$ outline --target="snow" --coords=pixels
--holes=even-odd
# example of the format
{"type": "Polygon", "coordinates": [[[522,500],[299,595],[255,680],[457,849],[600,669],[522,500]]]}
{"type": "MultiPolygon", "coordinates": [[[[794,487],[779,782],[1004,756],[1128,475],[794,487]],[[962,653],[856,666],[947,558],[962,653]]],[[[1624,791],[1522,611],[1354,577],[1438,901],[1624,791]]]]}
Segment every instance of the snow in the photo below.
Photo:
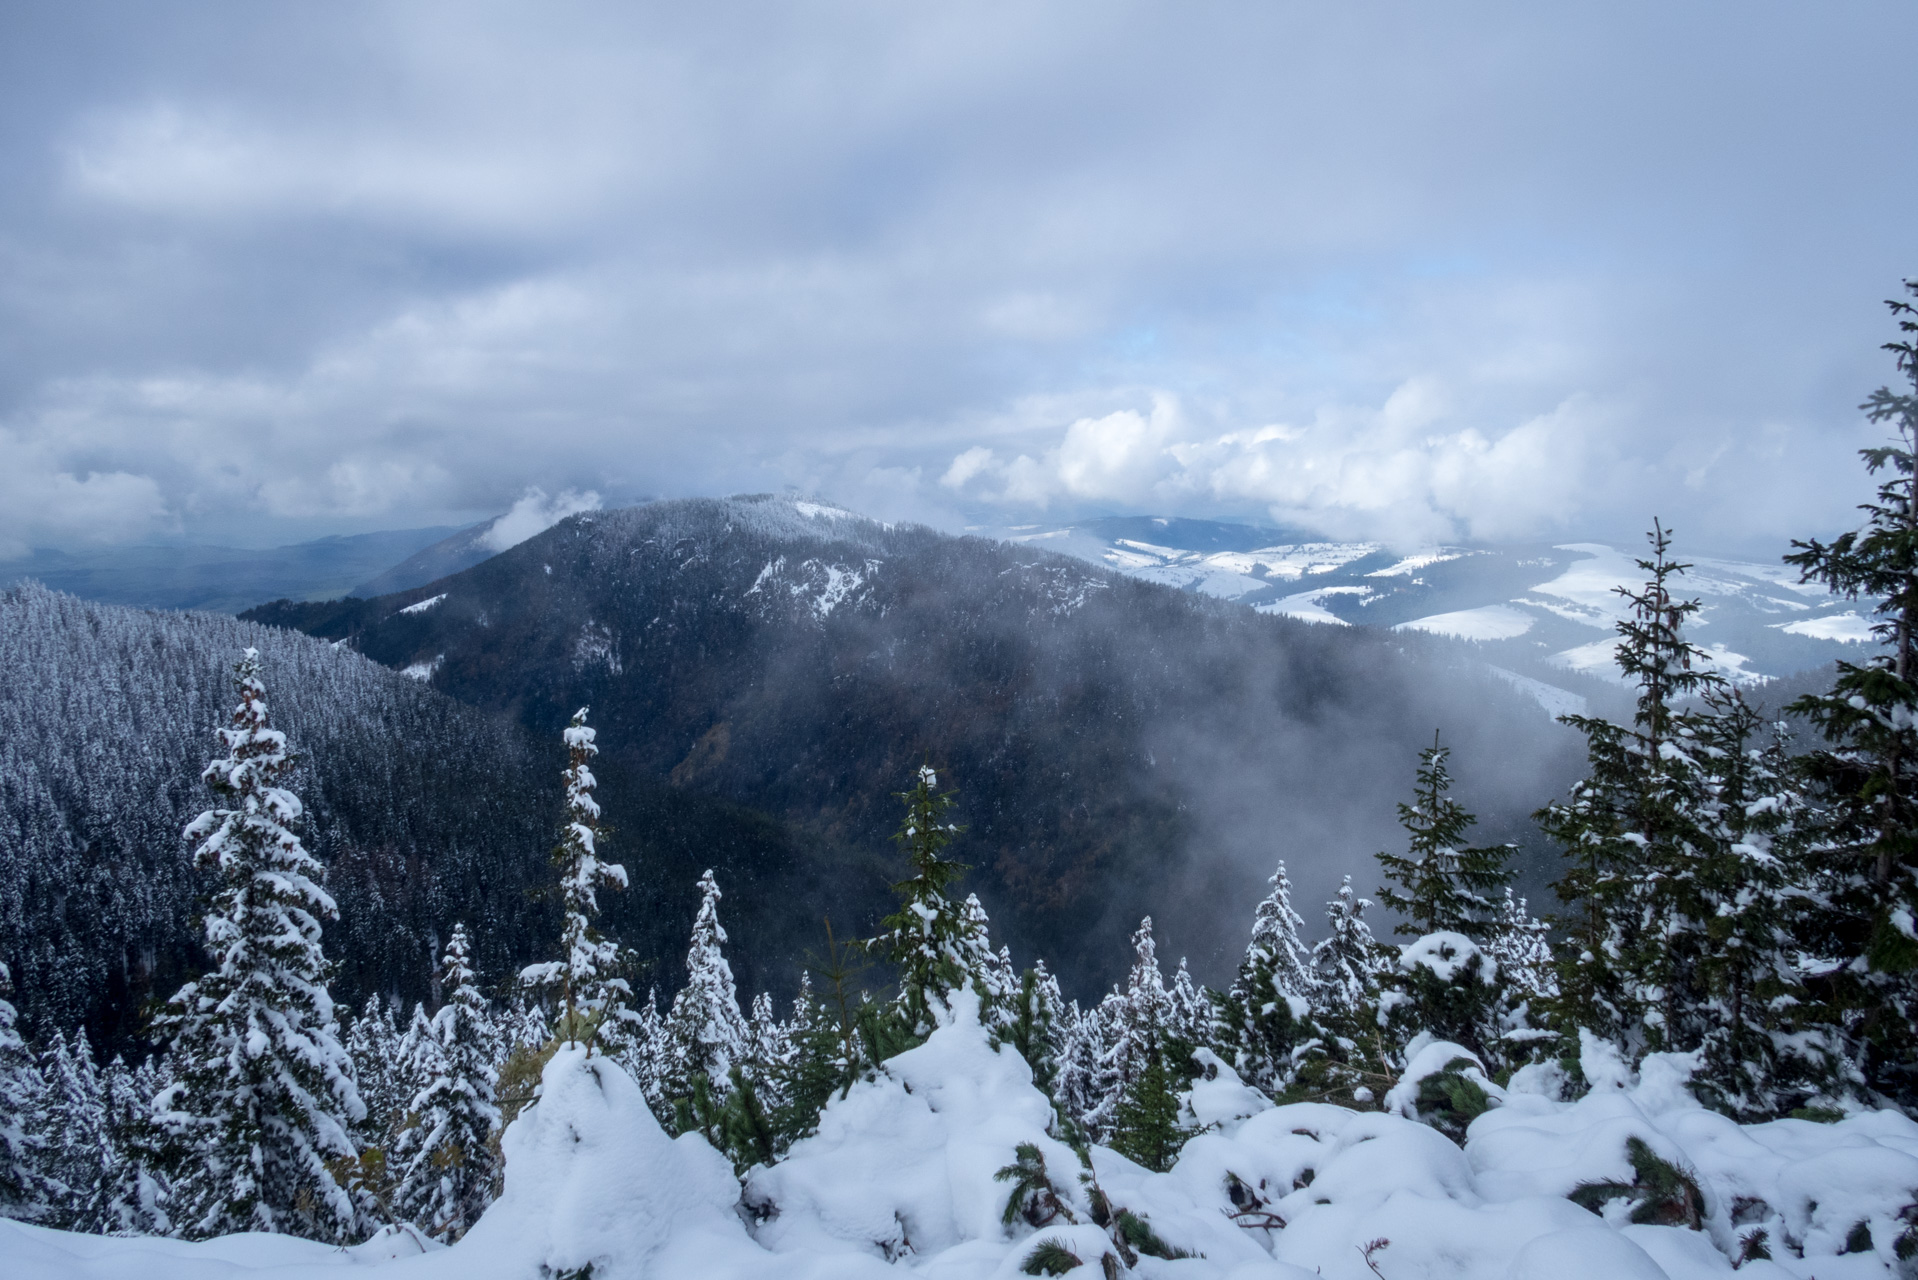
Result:
{"type": "Polygon", "coordinates": [[[429,661],[416,662],[400,669],[400,675],[423,682],[431,680],[444,661],[444,654],[439,654],[429,661]]]}
{"type": "MultiPolygon", "coordinates": [[[[1096,557],[1110,567],[1126,575],[1226,599],[1239,599],[1268,589],[1276,582],[1293,582],[1334,571],[1381,550],[1377,543],[1315,543],[1275,545],[1250,551],[1204,552],[1185,551],[1131,539],[1117,539],[1096,550],[1096,557]]],[[[1015,540],[1030,541],[1055,535],[1050,533],[1025,536],[1015,540]]],[[[1310,620],[1328,621],[1329,615],[1310,620]]]]}
{"type": "Polygon", "coordinates": [[[1535,620],[1532,615],[1508,605],[1495,604],[1466,610],[1436,614],[1399,624],[1396,630],[1417,630],[1469,640],[1505,640],[1524,635],[1532,628],[1535,620]]]}
{"type": "Polygon", "coordinates": [[[408,615],[425,613],[444,601],[447,597],[446,592],[398,610],[399,614],[408,615]]]}
{"type": "Polygon", "coordinates": [[[1789,634],[1842,643],[1870,643],[1873,639],[1870,620],[1854,611],[1807,619],[1785,624],[1773,624],[1775,628],[1789,634]]]}
{"type": "Polygon", "coordinates": [[[1369,594],[1368,589],[1356,586],[1335,586],[1286,596],[1277,601],[1255,606],[1256,612],[1289,617],[1305,621],[1344,626],[1350,624],[1324,608],[1320,601],[1330,595],[1356,595],[1362,598],[1369,594]]]}
{"type": "MultiPolygon", "coordinates": [[[[1791,1119],[1744,1127],[1697,1104],[1686,1087],[1691,1057],[1651,1054],[1635,1074],[1590,1040],[1581,1067],[1595,1088],[1576,1102],[1559,1102],[1539,1071],[1483,1087],[1494,1106],[1469,1126],[1464,1147],[1406,1116],[1309,1103],[1274,1106],[1249,1093],[1218,1062],[1188,1097],[1186,1113],[1205,1124],[1168,1173],[1151,1173],[1103,1147],[1091,1147],[1087,1178],[1074,1151],[1047,1135],[1051,1109],[1017,1054],[993,1049],[968,992],[927,1040],[830,1102],[817,1130],[778,1164],[749,1171],[743,1195],[727,1161],[696,1135],[668,1138],[629,1077],[605,1057],[563,1048],[544,1069],[540,1097],[504,1135],[505,1193],[460,1243],[436,1250],[403,1233],[345,1251],[277,1236],[234,1236],[202,1244],[82,1236],[0,1221],[0,1252],[9,1280],[183,1280],[212,1277],[300,1280],[371,1265],[393,1280],[488,1280],[590,1273],[597,1280],[875,1280],[912,1276],[973,1280],[1018,1276],[1041,1241],[1054,1241],[1082,1261],[1069,1275],[1098,1280],[1112,1238],[1092,1222],[1091,1177],[1113,1205],[1143,1217],[1166,1244],[1196,1256],[1174,1261],[1143,1255],[1129,1274],[1153,1280],[1367,1280],[1377,1272],[1396,1280],[1703,1280],[1725,1277],[1752,1232],[1766,1230],[1774,1261],[1747,1261],[1736,1274],[1758,1280],[1899,1276],[1896,1241],[1918,1193],[1918,1125],[1894,1112],[1863,1112],[1829,1125],[1791,1119]],[[1624,1145],[1636,1137],[1698,1184],[1702,1228],[1630,1225],[1621,1199],[1602,1217],[1565,1198],[1582,1183],[1633,1178],[1624,1145]],[[1009,1186],[994,1177],[1024,1142],[1037,1149],[1067,1215],[1039,1229],[1001,1219],[1009,1186]],[[1864,1226],[1868,1249],[1844,1253],[1864,1226]]],[[[1427,1043],[1405,1075],[1411,1081],[1471,1056],[1455,1045],[1427,1043]]]]}
{"type": "Polygon", "coordinates": [[[851,519],[861,519],[857,514],[844,509],[802,500],[795,500],[792,504],[795,510],[804,516],[815,519],[822,518],[830,520],[851,519]]]}
{"type": "Polygon", "coordinates": [[[1494,665],[1488,668],[1496,675],[1532,697],[1546,712],[1554,717],[1565,715],[1588,715],[1587,698],[1558,687],[1494,665]]]}
{"type": "Polygon", "coordinates": [[[1370,572],[1365,576],[1378,577],[1409,576],[1432,565],[1462,558],[1467,552],[1440,548],[1409,555],[1389,567],[1370,572]]]}

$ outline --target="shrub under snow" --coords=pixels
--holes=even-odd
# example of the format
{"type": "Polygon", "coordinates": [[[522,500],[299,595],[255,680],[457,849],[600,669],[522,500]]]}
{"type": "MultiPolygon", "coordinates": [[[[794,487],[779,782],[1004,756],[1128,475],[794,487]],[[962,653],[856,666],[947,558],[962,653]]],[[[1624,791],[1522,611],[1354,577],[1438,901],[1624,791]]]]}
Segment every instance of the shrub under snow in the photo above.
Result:
{"type": "Polygon", "coordinates": [[[1462,1148],[1430,1125],[1390,1111],[1358,1112],[1324,1104],[1268,1105],[1209,1054],[1183,1114],[1212,1127],[1192,1138],[1169,1173],[1153,1173],[1102,1147],[1090,1148],[1091,1176],[1070,1147],[1048,1136],[1049,1107],[1019,1055],[993,1049],[967,993],[946,1025],[828,1106],[818,1129],[777,1165],[751,1171],[742,1194],[726,1160],[695,1134],[672,1140],[658,1127],[635,1084],[607,1058],[562,1049],[544,1071],[541,1097],[506,1133],[506,1192],[458,1246],[434,1249],[400,1233],[345,1252],[283,1237],[241,1236],[195,1245],[152,1239],[108,1240],[0,1222],[0,1259],[15,1280],[135,1276],[153,1280],[272,1271],[285,1279],[375,1263],[393,1280],[584,1277],[600,1280],[847,1280],[907,1275],[972,1280],[1021,1275],[1037,1254],[1092,1280],[1129,1252],[1134,1275],[1172,1280],[1368,1280],[1467,1280],[1696,1280],[1734,1275],[1756,1280],[1895,1276],[1918,1190],[1918,1125],[1893,1112],[1863,1113],[1829,1125],[1791,1119],[1744,1127],[1697,1104],[1685,1086],[1690,1058],[1653,1054],[1634,1076],[1594,1041],[1582,1066],[1594,1089],[1574,1103],[1557,1101],[1553,1073],[1533,1068],[1501,1089],[1458,1046],[1428,1044],[1393,1104],[1414,1114],[1429,1082],[1466,1078],[1485,1099],[1462,1148]],[[1033,1179],[1000,1176],[1020,1161],[1033,1179]],[[1006,1226],[1008,1194],[1024,1198],[1006,1226]],[[1131,1233],[1098,1224],[1130,1217],[1131,1233]]]}

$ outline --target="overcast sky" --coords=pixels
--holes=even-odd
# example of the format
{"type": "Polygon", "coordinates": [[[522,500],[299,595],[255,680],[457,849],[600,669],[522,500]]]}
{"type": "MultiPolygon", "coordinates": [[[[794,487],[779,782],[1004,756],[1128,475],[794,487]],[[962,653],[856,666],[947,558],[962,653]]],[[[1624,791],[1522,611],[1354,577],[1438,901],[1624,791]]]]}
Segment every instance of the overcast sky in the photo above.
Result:
{"type": "Polygon", "coordinates": [[[1660,514],[1696,547],[1755,550],[1842,526],[1868,488],[1852,451],[1876,439],[1854,406],[1893,374],[1883,300],[1918,269],[1918,164],[1911,69],[1918,15],[1910,0],[1768,3],[923,3],[813,4],[17,3],[0,20],[0,550],[173,538],[252,543],[479,518],[540,492],[565,502],[800,488],[879,515],[954,526],[1106,511],[1256,518],[1392,540],[1623,536],[1660,514]]]}

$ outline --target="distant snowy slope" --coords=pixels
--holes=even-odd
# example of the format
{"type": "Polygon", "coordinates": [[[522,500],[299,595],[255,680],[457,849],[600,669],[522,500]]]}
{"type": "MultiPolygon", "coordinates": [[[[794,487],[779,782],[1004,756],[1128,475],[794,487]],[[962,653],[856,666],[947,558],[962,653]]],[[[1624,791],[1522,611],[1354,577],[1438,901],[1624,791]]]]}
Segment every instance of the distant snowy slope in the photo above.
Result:
{"type": "MultiPolygon", "coordinates": [[[[1490,659],[1546,685],[1570,676],[1612,680],[1611,634],[1628,607],[1616,588],[1640,584],[1639,548],[1594,543],[1466,545],[1397,550],[1372,542],[1328,542],[1306,533],[1219,522],[1138,517],[1066,525],[983,528],[978,531],[1071,554],[1122,573],[1307,621],[1395,627],[1478,642],[1490,659]]],[[[1682,542],[1676,551],[1693,566],[1679,581],[1679,591],[1702,599],[1690,633],[1727,676],[1747,685],[1828,664],[1870,642],[1869,621],[1855,604],[1801,583],[1789,566],[1686,555],[1682,542]]]]}

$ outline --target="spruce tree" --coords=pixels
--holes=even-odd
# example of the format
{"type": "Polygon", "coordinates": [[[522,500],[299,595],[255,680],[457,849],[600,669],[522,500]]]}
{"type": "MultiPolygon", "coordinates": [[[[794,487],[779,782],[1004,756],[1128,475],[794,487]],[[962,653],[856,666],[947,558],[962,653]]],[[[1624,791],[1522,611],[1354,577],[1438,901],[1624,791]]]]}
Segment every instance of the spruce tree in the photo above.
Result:
{"type": "Polygon", "coordinates": [[[360,1013],[349,1025],[344,1044],[353,1067],[357,1091],[364,1107],[364,1116],[357,1128],[363,1146],[383,1147],[389,1142],[411,1094],[405,1086],[401,1036],[388,1005],[379,995],[369,996],[360,1013]]]}
{"type": "Polygon", "coordinates": [[[1282,861],[1269,882],[1273,889],[1256,907],[1251,939],[1231,987],[1217,1001],[1214,1038],[1243,1080],[1273,1095],[1283,1091],[1292,1073],[1293,1051],[1312,1036],[1309,1004],[1316,985],[1311,953],[1299,934],[1305,921],[1291,905],[1289,880],[1282,861]]]}
{"type": "Polygon", "coordinates": [[[137,1070],[127,1068],[123,1060],[117,1057],[102,1071],[102,1090],[111,1161],[82,1230],[117,1235],[170,1235],[174,1227],[166,1208],[170,1193],[162,1172],[164,1157],[164,1134],[155,1121],[153,1099],[161,1086],[149,1062],[137,1070]]]}
{"type": "Polygon", "coordinates": [[[327,988],[329,967],[321,951],[321,920],[335,917],[335,904],[316,882],[322,870],[290,828],[302,815],[300,800],[278,784],[293,766],[284,735],[271,727],[257,650],[249,649],[236,669],[240,703],[220,736],[228,754],[207,766],[202,779],[228,807],[206,810],[185,829],[197,865],[216,880],[203,926],[213,968],[175,993],[154,1025],[166,1042],[172,1082],[156,1102],[171,1140],[175,1227],[192,1239],[255,1229],[345,1244],[364,1229],[359,1207],[327,1166],[356,1154],[350,1128],[364,1117],[327,988]]]}
{"type": "Polygon", "coordinates": [[[943,1007],[953,991],[980,975],[967,972],[966,961],[976,961],[978,948],[967,912],[952,902],[947,891],[967,867],[944,856],[945,847],[963,830],[948,819],[955,792],[937,793],[937,775],[929,764],[918,770],[913,789],[899,794],[907,812],[893,840],[908,854],[913,875],[893,886],[901,901],[898,910],[881,921],[882,932],[867,945],[896,968],[898,984],[897,1007],[908,1036],[923,1038],[938,1025],[934,1004],[943,1007]]]}
{"type": "Polygon", "coordinates": [[[601,809],[592,794],[596,781],[589,764],[598,753],[594,730],[587,725],[588,708],[578,709],[563,734],[569,764],[564,773],[566,816],[551,860],[558,870],[563,917],[560,944],[562,959],[527,966],[520,974],[523,983],[555,993],[559,1008],[559,1034],[567,1043],[584,1043],[590,1056],[596,1043],[605,1041],[616,1057],[627,1033],[629,985],[619,974],[625,955],[617,942],[602,937],[594,923],[599,913],[597,895],[600,887],[626,888],[629,880],[623,866],[599,859],[601,809]]]}
{"type": "Polygon", "coordinates": [[[1180,1123],[1180,1092],[1187,1082],[1182,1068],[1190,1055],[1191,1043],[1163,1033],[1152,1034],[1141,1047],[1136,1070],[1112,1108],[1110,1145],[1114,1150],[1146,1168],[1159,1173],[1169,1170],[1190,1133],[1180,1123]]]}
{"type": "Polygon", "coordinates": [[[1173,1004],[1157,960],[1151,917],[1146,916],[1133,936],[1134,959],[1124,990],[1115,989],[1103,1003],[1099,1013],[1103,1024],[1102,1052],[1092,1084],[1094,1100],[1085,1118],[1093,1135],[1104,1138],[1114,1132],[1118,1107],[1148,1066],[1164,1049],[1172,1034],[1173,1004]]]}
{"type": "Polygon", "coordinates": [[[1006,1019],[998,1037],[998,1042],[1013,1047],[1032,1069],[1034,1086],[1050,1095],[1059,1070],[1061,1049],[1060,1022],[1063,999],[1057,982],[1041,960],[1022,974],[1018,989],[1011,1001],[1006,1019]]]}
{"type": "Polygon", "coordinates": [[[114,1160],[110,1145],[102,1082],[84,1029],[78,1027],[70,1040],[56,1032],[43,1058],[43,1076],[47,1083],[46,1102],[49,1173],[64,1189],[50,1225],[85,1231],[114,1160]]]}
{"type": "MultiPolygon", "coordinates": [[[[1860,451],[1869,473],[1884,476],[1859,528],[1830,542],[1793,542],[1798,551],[1785,557],[1806,582],[1820,582],[1847,599],[1874,599],[1876,654],[1862,663],[1841,662],[1831,691],[1799,700],[1791,710],[1813,722],[1825,741],[1808,761],[1808,774],[1823,816],[1809,852],[1819,910],[1804,922],[1802,944],[1809,953],[1832,960],[1816,984],[1832,1020],[1856,1045],[1868,1086],[1908,1107],[1918,1104],[1918,1071],[1909,1048],[1918,1035],[1918,304],[1897,298],[1888,302],[1904,337],[1887,345],[1906,386],[1878,388],[1861,407],[1872,422],[1891,426],[1892,443],[1860,451]]],[[[1918,299],[1918,280],[1907,280],[1906,292],[1918,299]]]]}
{"type": "Polygon", "coordinates": [[[439,981],[446,1000],[413,1041],[414,1072],[426,1081],[408,1103],[408,1122],[395,1140],[392,1164],[397,1181],[392,1206],[397,1217],[414,1222],[436,1237],[457,1241],[474,1223],[488,1204],[495,1179],[493,1136],[501,1120],[496,1100],[498,1039],[489,1005],[469,965],[469,943],[463,925],[456,925],[446,948],[439,981]]]}
{"type": "Polygon", "coordinates": [[[666,1024],[670,1056],[666,1071],[673,1096],[686,1096],[700,1080],[717,1099],[730,1091],[732,1067],[748,1062],[749,1029],[738,1003],[737,989],[723,949],[728,937],[718,918],[718,905],[722,895],[713,872],[707,869],[698,882],[701,898],[686,959],[687,983],[675,997],[666,1024]]]}
{"type": "Polygon", "coordinates": [[[37,1120],[47,1088],[33,1056],[16,1030],[16,1010],[7,997],[13,994],[8,966],[0,963],[0,1215],[35,1222],[46,1216],[52,1206],[54,1189],[45,1172],[46,1148],[37,1120]]]}
{"type": "Polygon", "coordinates": [[[1436,732],[1433,747],[1421,751],[1413,804],[1398,804],[1399,819],[1410,839],[1407,855],[1376,854],[1389,882],[1379,890],[1379,901],[1406,917],[1394,928],[1397,934],[1414,937],[1438,931],[1454,931],[1482,940],[1495,912],[1494,902],[1484,895],[1498,892],[1511,877],[1507,865],[1515,846],[1465,847],[1461,842],[1476,819],[1450,796],[1449,749],[1441,746],[1436,732]]]}
{"type": "Polygon", "coordinates": [[[1350,876],[1346,876],[1336,896],[1327,903],[1328,935],[1313,947],[1313,962],[1316,981],[1314,1005],[1318,1018],[1350,1038],[1367,1029],[1374,1021],[1380,991],[1381,949],[1363,915],[1370,902],[1355,893],[1350,876]]]}
{"type": "Polygon", "coordinates": [[[1553,803],[1537,815],[1541,828],[1562,846],[1569,866],[1554,887],[1571,908],[1556,963],[1559,992],[1551,1003],[1555,1022],[1569,1041],[1581,1026],[1631,1052],[1695,1048],[1700,1033],[1702,939],[1697,867],[1703,841],[1699,825],[1710,806],[1709,766],[1703,758],[1702,713],[1681,708],[1681,701],[1723,687],[1704,653],[1682,637],[1683,622],[1698,609],[1698,601],[1673,596],[1674,579],[1691,566],[1672,560],[1670,532],[1657,522],[1648,536],[1653,554],[1636,562],[1649,576],[1641,589],[1617,588],[1632,610],[1619,624],[1618,667],[1637,689],[1633,723],[1627,727],[1588,715],[1559,717],[1586,736],[1590,774],[1574,786],[1569,800],[1553,803]]]}
{"type": "Polygon", "coordinates": [[[1548,999],[1557,993],[1549,926],[1529,913],[1527,900],[1515,896],[1509,885],[1504,891],[1486,948],[1519,999],[1525,1001],[1548,999]]]}
{"type": "Polygon", "coordinates": [[[1708,762],[1713,804],[1703,824],[1696,893],[1703,943],[1698,964],[1704,1004],[1697,1019],[1703,1062],[1692,1086],[1713,1105],[1743,1120],[1769,1119],[1810,1097],[1845,1092],[1839,1047],[1811,1023],[1794,932],[1812,898],[1805,890],[1803,859],[1811,815],[1779,727],[1770,725],[1733,690],[1710,694],[1708,715],[1701,719],[1702,755],[1708,762]]]}

